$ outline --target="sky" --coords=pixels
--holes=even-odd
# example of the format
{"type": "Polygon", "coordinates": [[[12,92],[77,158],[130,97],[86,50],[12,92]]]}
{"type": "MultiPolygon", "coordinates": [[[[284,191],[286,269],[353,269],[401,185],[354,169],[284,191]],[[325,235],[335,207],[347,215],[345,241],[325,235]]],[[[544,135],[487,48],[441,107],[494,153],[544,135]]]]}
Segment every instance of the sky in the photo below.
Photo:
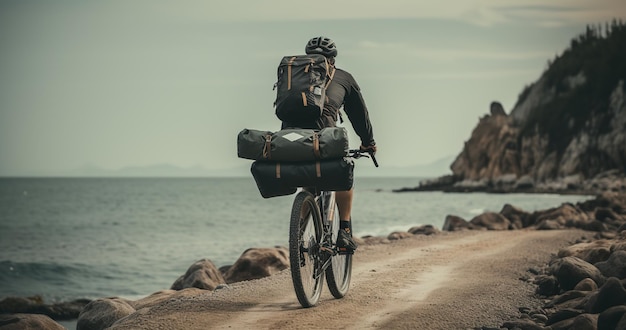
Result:
{"type": "MultiPolygon", "coordinates": [[[[509,113],[523,88],[537,80],[551,59],[565,50],[571,39],[584,32],[586,25],[607,22],[614,18],[626,19],[624,0],[567,0],[541,1],[451,0],[429,1],[405,0],[319,0],[315,2],[276,0],[178,0],[90,1],[0,0],[0,176],[31,176],[63,174],[89,165],[111,170],[127,167],[161,164],[218,170],[249,165],[249,161],[236,158],[236,135],[243,129],[278,130],[280,123],[274,114],[276,67],[284,55],[302,54],[307,40],[320,34],[334,39],[338,48],[337,66],[350,72],[357,79],[370,112],[381,166],[401,167],[427,163],[459,154],[480,117],[488,113],[491,101],[499,101],[509,113]]],[[[356,148],[360,140],[351,132],[351,144],[356,148]]]]}

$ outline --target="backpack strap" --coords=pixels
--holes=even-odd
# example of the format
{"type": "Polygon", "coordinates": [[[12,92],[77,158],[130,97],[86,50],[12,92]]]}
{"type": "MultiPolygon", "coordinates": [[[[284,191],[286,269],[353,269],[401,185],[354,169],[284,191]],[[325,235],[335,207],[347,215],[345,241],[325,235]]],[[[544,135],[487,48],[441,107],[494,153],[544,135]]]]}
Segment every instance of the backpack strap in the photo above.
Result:
{"type": "Polygon", "coordinates": [[[288,76],[287,89],[290,90],[291,90],[292,71],[292,66],[294,62],[296,59],[295,55],[294,57],[291,58],[288,63],[288,76]]]}
{"type": "Polygon", "coordinates": [[[325,87],[326,88],[328,88],[330,84],[331,83],[333,78],[336,71],[336,68],[332,65],[329,66],[332,68],[332,71],[328,74],[329,78],[325,87]]]}

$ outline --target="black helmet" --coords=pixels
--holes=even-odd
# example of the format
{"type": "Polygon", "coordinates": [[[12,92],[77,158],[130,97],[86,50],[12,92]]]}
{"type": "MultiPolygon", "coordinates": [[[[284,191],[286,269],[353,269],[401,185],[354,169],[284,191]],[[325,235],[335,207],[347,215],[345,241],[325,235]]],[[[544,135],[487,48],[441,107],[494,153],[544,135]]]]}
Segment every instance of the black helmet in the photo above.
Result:
{"type": "Polygon", "coordinates": [[[334,41],[327,37],[319,36],[321,37],[316,37],[309,40],[305,48],[306,54],[320,54],[326,57],[337,57],[337,49],[334,41]]]}

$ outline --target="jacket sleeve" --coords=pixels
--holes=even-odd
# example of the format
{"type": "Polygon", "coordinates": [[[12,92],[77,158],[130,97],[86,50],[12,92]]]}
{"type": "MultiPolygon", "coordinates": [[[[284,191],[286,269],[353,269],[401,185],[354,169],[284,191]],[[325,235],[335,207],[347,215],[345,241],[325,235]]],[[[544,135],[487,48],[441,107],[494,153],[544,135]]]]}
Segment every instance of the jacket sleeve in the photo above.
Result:
{"type": "Polygon", "coordinates": [[[375,145],[372,126],[369,117],[368,111],[359,87],[355,80],[351,76],[352,86],[346,97],[344,105],[344,109],[355,131],[360,138],[363,146],[375,145]]]}

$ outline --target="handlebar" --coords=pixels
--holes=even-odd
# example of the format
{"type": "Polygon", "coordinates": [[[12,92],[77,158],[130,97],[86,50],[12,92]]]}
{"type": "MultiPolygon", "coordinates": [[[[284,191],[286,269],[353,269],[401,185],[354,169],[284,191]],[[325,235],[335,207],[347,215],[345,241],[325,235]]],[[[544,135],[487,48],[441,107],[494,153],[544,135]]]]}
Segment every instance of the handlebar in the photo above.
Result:
{"type": "Polygon", "coordinates": [[[371,158],[375,166],[375,167],[379,167],[379,165],[375,157],[375,153],[372,151],[368,150],[352,149],[354,150],[349,150],[348,155],[353,158],[357,159],[363,157],[367,158],[371,158]]]}

